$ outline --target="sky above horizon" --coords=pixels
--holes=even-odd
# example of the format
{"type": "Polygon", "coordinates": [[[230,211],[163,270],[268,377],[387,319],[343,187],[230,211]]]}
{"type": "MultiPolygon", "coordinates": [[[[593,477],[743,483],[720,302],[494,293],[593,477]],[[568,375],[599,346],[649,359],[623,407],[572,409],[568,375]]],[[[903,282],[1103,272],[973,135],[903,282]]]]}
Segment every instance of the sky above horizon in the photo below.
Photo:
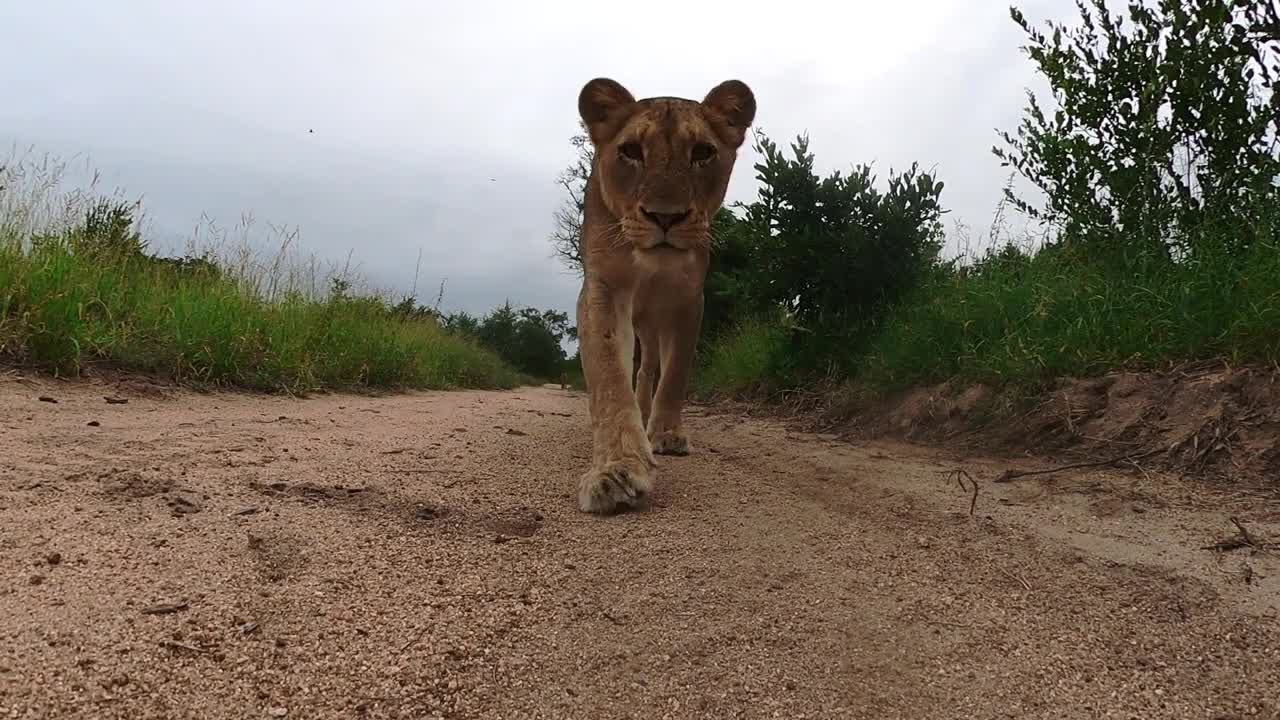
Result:
{"type": "MultiPolygon", "coordinates": [[[[398,294],[411,290],[420,253],[418,296],[430,305],[444,279],[443,309],[482,313],[504,301],[572,312],[579,279],[553,258],[547,238],[563,194],[555,178],[575,156],[568,140],[577,130],[576,97],[584,82],[595,76],[613,76],[637,96],[676,95],[698,99],[722,79],[737,78],[751,85],[758,102],[756,125],[781,145],[807,132],[820,173],[872,162],[880,177],[918,161],[947,184],[942,197],[953,251],[959,222],[984,236],[1009,175],[991,154],[998,129],[1015,129],[1029,88],[1042,90],[1005,3],[988,0],[929,0],[840,6],[830,2],[647,2],[644,9],[566,1],[547,6],[486,0],[455,4],[383,0],[352,4],[322,0],[201,4],[134,0],[127,5],[66,0],[0,5],[0,64],[10,69],[0,115],[0,154],[48,153],[93,167],[101,174],[100,185],[142,200],[155,244],[180,251],[203,215],[228,228],[249,212],[257,219],[255,242],[272,242],[267,224],[298,229],[298,249],[340,266],[351,256],[372,285],[398,294]]],[[[1029,0],[1017,4],[1033,22],[1076,20],[1073,0],[1029,0]]],[[[755,197],[754,153],[748,144],[741,151],[727,201],[755,197]]]]}

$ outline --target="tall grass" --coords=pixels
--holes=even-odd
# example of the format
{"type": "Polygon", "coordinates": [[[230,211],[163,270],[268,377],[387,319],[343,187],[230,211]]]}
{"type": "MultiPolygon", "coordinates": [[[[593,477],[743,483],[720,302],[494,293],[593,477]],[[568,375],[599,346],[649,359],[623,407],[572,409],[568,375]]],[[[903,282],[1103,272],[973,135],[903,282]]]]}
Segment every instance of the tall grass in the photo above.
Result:
{"type": "Polygon", "coordinates": [[[721,393],[735,395],[748,393],[768,386],[778,375],[778,361],[787,350],[787,333],[776,319],[751,317],[738,323],[716,340],[706,344],[700,370],[693,379],[694,390],[703,394],[721,393]]]}
{"type": "Polygon", "coordinates": [[[891,315],[884,329],[861,360],[857,380],[877,388],[894,389],[953,378],[975,382],[1037,386],[1058,377],[1093,375],[1121,368],[1150,369],[1181,361],[1220,358],[1237,363],[1275,363],[1280,360],[1280,237],[1272,232],[1270,240],[1257,243],[1244,256],[1215,251],[1203,245],[1197,259],[1124,268],[1097,262],[1075,262],[1049,251],[1032,257],[1011,253],[990,258],[968,272],[944,273],[891,315]]]}
{"type": "Polygon", "coordinates": [[[145,253],[106,248],[85,224],[85,217],[102,198],[93,188],[60,191],[65,165],[28,157],[14,157],[0,169],[0,358],[61,374],[78,374],[86,365],[101,364],[159,374],[183,382],[299,392],[327,389],[395,388],[511,387],[520,380],[491,352],[441,329],[431,317],[406,317],[392,311],[387,301],[374,295],[352,296],[348,279],[336,273],[322,274],[317,263],[301,264],[288,253],[290,235],[273,258],[263,261],[247,241],[235,247],[216,234],[203,239],[209,246],[194,263],[165,262],[145,253]]]}

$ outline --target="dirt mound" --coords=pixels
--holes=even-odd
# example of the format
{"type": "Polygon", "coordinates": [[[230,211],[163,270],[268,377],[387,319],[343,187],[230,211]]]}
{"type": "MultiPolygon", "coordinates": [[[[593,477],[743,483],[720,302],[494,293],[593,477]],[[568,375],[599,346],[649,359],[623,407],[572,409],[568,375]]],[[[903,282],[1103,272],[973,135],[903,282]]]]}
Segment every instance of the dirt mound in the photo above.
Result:
{"type": "Polygon", "coordinates": [[[1013,397],[981,385],[963,386],[951,383],[916,389],[873,405],[850,403],[832,409],[830,416],[839,418],[838,430],[848,435],[866,438],[890,436],[917,441],[940,442],[1005,454],[1032,454],[1065,461],[1118,457],[1216,482],[1280,492],[1280,370],[1201,366],[1160,373],[1119,372],[1095,378],[1060,380],[1052,390],[1031,399],[1013,397]]]}

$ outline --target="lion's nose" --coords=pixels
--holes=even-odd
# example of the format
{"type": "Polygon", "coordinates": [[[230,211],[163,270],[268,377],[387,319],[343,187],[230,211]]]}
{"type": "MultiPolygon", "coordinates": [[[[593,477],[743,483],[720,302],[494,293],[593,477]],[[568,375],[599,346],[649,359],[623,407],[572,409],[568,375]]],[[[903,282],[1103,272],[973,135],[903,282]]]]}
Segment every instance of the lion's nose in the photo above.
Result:
{"type": "Polygon", "coordinates": [[[653,222],[665,231],[669,230],[673,227],[686,219],[690,215],[688,211],[676,213],[657,213],[642,209],[642,212],[646,218],[653,222]]]}

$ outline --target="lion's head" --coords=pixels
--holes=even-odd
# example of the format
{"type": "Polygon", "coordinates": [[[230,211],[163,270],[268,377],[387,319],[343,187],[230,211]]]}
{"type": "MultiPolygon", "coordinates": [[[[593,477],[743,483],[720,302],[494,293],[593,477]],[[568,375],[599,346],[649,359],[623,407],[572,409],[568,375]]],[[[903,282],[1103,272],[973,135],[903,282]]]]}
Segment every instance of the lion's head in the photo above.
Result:
{"type": "Polygon", "coordinates": [[[596,163],[594,173],[606,206],[619,220],[616,239],[642,251],[664,246],[685,250],[708,245],[711,219],[722,204],[738,150],[755,115],[756,103],[752,92],[744,83],[732,79],[713,88],[702,102],[666,97],[635,100],[631,93],[616,81],[599,77],[587,83],[579,95],[579,112],[595,149],[596,163]]]}

